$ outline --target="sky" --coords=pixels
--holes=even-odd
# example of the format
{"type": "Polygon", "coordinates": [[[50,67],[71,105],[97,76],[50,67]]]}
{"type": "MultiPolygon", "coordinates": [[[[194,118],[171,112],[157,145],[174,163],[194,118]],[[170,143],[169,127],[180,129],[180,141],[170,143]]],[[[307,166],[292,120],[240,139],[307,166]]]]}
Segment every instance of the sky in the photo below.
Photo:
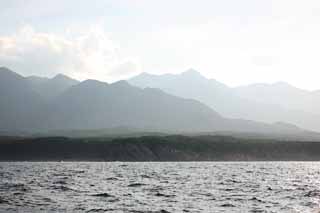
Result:
{"type": "Polygon", "coordinates": [[[320,1],[316,0],[209,0],[89,0],[27,0],[0,1],[0,66],[5,66],[25,76],[35,75],[52,77],[60,72],[80,80],[91,78],[110,82],[131,77],[141,72],[157,74],[168,73],[179,73],[193,67],[208,78],[213,78],[230,86],[236,86],[254,83],[269,83],[284,81],[301,88],[309,90],[320,89],[320,1]]]}

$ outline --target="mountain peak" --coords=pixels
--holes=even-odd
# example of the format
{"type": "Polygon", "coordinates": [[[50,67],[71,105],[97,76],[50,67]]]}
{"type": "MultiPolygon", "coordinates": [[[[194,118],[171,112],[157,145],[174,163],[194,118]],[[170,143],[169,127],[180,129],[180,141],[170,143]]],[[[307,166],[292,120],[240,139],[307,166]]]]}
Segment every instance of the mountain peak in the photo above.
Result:
{"type": "Polygon", "coordinates": [[[69,78],[67,76],[61,73],[59,73],[57,74],[52,78],[69,78]]]}
{"type": "Polygon", "coordinates": [[[71,78],[70,77],[60,73],[56,75],[51,79],[54,80],[73,80],[71,81],[75,80],[71,78]]]}
{"type": "Polygon", "coordinates": [[[151,78],[155,76],[156,75],[152,74],[145,72],[143,72],[132,78],[133,79],[147,79],[151,78]]]}
{"type": "Polygon", "coordinates": [[[15,72],[11,70],[6,67],[0,67],[0,74],[8,77],[15,78],[23,78],[22,76],[15,72]]]}
{"type": "Polygon", "coordinates": [[[180,76],[181,76],[185,78],[195,80],[193,79],[203,80],[207,80],[201,73],[194,69],[191,68],[181,73],[180,76]]]}
{"type": "Polygon", "coordinates": [[[131,86],[128,82],[124,80],[119,80],[121,81],[117,81],[111,84],[111,86],[126,87],[131,87],[131,86]]]}
{"type": "Polygon", "coordinates": [[[0,72],[13,73],[17,75],[18,75],[18,74],[6,67],[0,67],[0,72]]]}
{"type": "Polygon", "coordinates": [[[182,73],[182,74],[187,75],[198,75],[199,76],[200,75],[201,77],[201,73],[196,70],[192,68],[191,68],[187,70],[182,73]]]}
{"type": "Polygon", "coordinates": [[[146,72],[142,72],[137,76],[151,76],[152,74],[146,72]]]}
{"type": "Polygon", "coordinates": [[[279,81],[274,83],[273,84],[273,85],[287,87],[291,87],[293,86],[288,83],[283,81],[279,81]]]}
{"type": "Polygon", "coordinates": [[[88,79],[84,81],[83,81],[76,85],[76,86],[83,87],[83,86],[88,87],[94,87],[103,86],[103,87],[108,85],[108,83],[92,79],[88,79]]]}
{"type": "Polygon", "coordinates": [[[14,72],[12,71],[6,67],[0,67],[0,71],[3,72],[1,71],[6,71],[9,72],[7,71],[14,72]]]}

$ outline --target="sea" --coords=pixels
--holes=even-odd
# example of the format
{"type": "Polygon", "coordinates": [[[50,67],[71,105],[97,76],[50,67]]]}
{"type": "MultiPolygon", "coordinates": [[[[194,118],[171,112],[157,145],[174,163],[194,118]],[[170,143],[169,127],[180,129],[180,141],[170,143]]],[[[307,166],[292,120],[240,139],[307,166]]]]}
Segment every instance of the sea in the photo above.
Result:
{"type": "Polygon", "coordinates": [[[192,213],[203,212],[301,212],[320,212],[320,162],[315,162],[0,162],[0,212],[100,212],[157,213],[188,212],[192,213]]]}

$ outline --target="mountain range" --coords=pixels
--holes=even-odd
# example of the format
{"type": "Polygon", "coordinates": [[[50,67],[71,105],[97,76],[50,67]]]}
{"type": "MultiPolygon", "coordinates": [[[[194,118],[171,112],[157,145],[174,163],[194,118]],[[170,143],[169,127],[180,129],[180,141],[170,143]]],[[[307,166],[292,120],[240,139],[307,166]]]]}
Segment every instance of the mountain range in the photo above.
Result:
{"type": "Polygon", "coordinates": [[[31,76],[27,77],[27,80],[33,89],[43,98],[48,100],[58,96],[59,95],[64,91],[70,87],[79,83],[80,82],[76,80],[62,74],[58,74],[52,78],[48,78],[35,76],[31,76]]]}
{"type": "MultiPolygon", "coordinates": [[[[115,130],[119,132],[143,132],[197,134],[206,133],[249,133],[269,135],[280,135],[288,137],[294,136],[306,138],[320,138],[318,133],[306,130],[285,122],[276,122],[271,124],[238,118],[228,118],[222,115],[196,98],[182,97],[165,89],[153,88],[142,88],[130,85],[142,76],[129,80],[130,84],[124,80],[109,84],[105,82],[94,80],[86,80],[81,82],[60,74],[52,78],[44,78],[35,76],[29,77],[24,77],[2,66],[0,70],[0,135],[19,135],[23,134],[33,135],[37,134],[46,135],[55,135],[60,134],[65,135],[73,131],[82,131],[92,135],[95,132],[111,132],[115,130]]],[[[203,98],[215,88],[221,88],[214,91],[214,97],[220,97],[215,99],[227,101],[229,96],[237,101],[237,96],[226,86],[213,80],[208,80],[206,84],[196,85],[193,79],[204,80],[198,72],[190,71],[180,75],[188,81],[181,81],[178,90],[189,84],[185,89],[194,95],[203,90],[202,86],[208,89],[207,93],[203,93],[203,98]]],[[[181,76],[171,76],[166,77],[175,79],[181,76]]]]}
{"type": "MultiPolygon", "coordinates": [[[[110,84],[94,80],[87,80],[80,82],[63,75],[58,75],[52,78],[24,77],[2,66],[0,70],[0,130],[2,134],[36,133],[58,131],[110,129],[122,127],[136,129],[143,131],[152,131],[172,133],[230,132],[247,132],[267,134],[282,134],[286,135],[312,133],[293,125],[281,122],[270,124],[243,119],[227,118],[214,110],[212,105],[208,106],[195,98],[187,97],[178,95],[165,88],[142,88],[130,85],[127,81],[120,81],[110,84]]],[[[213,80],[205,80],[198,72],[189,71],[179,76],[164,76],[168,81],[167,86],[174,86],[172,79],[176,82],[179,77],[185,80],[176,85],[178,90],[187,89],[185,95],[189,92],[192,97],[206,89],[202,97],[208,96],[214,91],[213,97],[218,97],[212,103],[224,100],[227,106],[228,97],[235,102],[239,97],[233,93],[231,89],[220,83],[213,80]],[[204,83],[199,85],[196,81],[204,83]]],[[[128,81],[132,84],[138,80],[141,76],[128,81]]],[[[155,76],[147,75],[150,79],[155,76]]]]}
{"type": "Polygon", "coordinates": [[[156,75],[143,73],[128,80],[130,84],[143,88],[158,88],[170,94],[180,97],[197,100],[209,106],[223,116],[231,118],[243,118],[257,121],[270,123],[279,122],[291,123],[300,127],[316,131],[320,131],[320,91],[315,91],[311,92],[296,88],[284,82],[280,82],[273,84],[256,84],[233,88],[226,85],[213,79],[207,79],[195,70],[191,69],[179,74],[172,74],[156,75]]]}

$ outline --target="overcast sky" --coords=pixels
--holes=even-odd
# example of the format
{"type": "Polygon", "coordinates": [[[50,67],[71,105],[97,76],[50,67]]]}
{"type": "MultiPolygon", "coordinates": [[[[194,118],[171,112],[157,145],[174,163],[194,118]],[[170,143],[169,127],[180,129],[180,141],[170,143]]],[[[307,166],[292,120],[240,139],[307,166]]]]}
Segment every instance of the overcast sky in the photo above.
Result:
{"type": "Polygon", "coordinates": [[[63,73],[79,79],[93,78],[105,81],[113,81],[126,78],[141,72],[159,73],[178,73],[192,67],[209,78],[214,78],[231,86],[235,86],[252,83],[285,81],[298,87],[306,89],[320,89],[320,0],[314,0],[210,0],[105,0],[67,0],[11,0],[0,2],[0,66],[6,66],[23,75],[31,75],[52,76],[58,73],[63,73]]]}

